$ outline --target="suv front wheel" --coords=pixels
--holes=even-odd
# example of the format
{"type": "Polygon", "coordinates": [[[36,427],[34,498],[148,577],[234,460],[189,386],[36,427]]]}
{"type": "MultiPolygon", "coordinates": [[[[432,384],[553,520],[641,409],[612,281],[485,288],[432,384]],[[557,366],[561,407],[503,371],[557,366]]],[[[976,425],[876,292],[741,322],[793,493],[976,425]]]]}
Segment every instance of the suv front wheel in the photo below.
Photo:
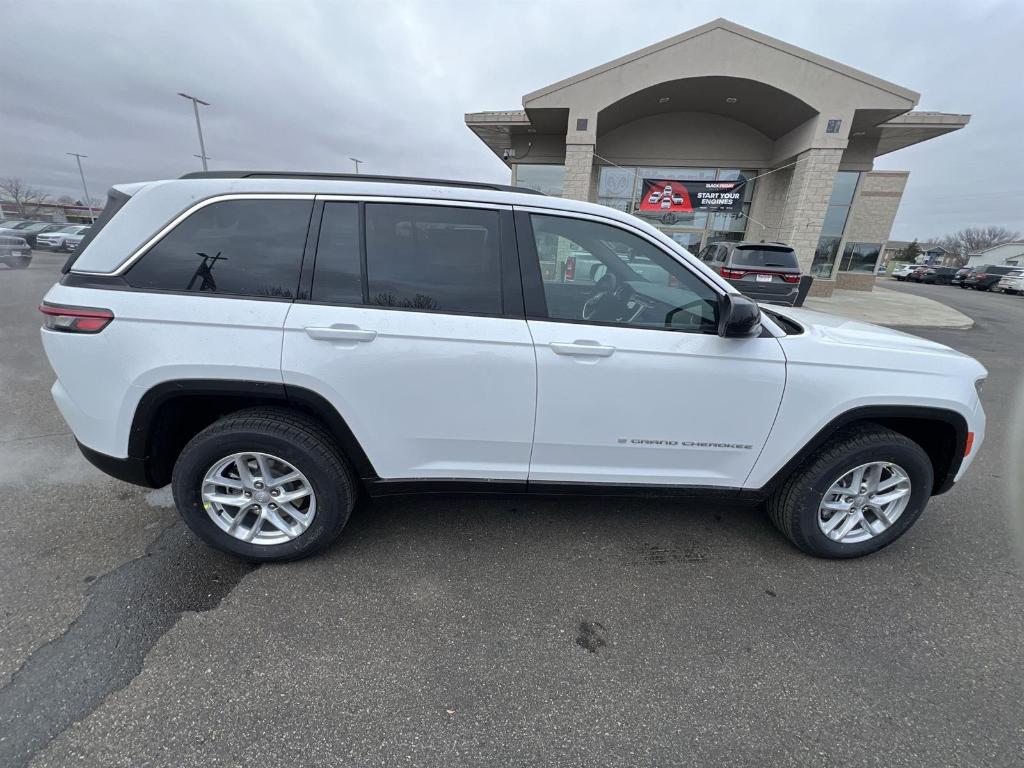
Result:
{"type": "Polygon", "coordinates": [[[768,507],[773,522],[798,548],[812,555],[829,558],[848,558],[869,554],[890,544],[910,528],[923,511],[931,494],[933,470],[929,457],[919,445],[903,435],[880,426],[860,425],[843,431],[801,465],[769,500],[768,507]]]}
{"type": "Polygon", "coordinates": [[[197,434],[182,451],[173,469],[172,486],[176,505],[187,525],[209,545],[249,560],[262,562],[296,560],[326,549],[338,536],[347,522],[356,497],[356,487],[352,474],[331,437],[314,421],[285,409],[259,408],[240,411],[221,419],[197,434]]]}

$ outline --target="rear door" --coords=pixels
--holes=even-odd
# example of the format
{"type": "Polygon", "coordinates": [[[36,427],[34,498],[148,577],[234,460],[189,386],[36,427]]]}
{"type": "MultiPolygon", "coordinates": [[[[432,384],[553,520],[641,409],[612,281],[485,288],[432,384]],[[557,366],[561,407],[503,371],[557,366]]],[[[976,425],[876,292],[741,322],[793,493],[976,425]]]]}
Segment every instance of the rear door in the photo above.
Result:
{"type": "Polygon", "coordinates": [[[495,205],[369,200],[361,201],[321,198],[313,218],[317,237],[315,266],[303,274],[304,286],[285,323],[282,371],[286,385],[302,386],[325,397],[340,413],[366,453],[378,477],[388,480],[430,478],[527,480],[535,404],[535,358],[523,311],[511,209],[495,205]]]}
{"type": "Polygon", "coordinates": [[[785,381],[785,361],[778,341],[770,336],[729,340],[716,335],[718,289],[637,231],[596,217],[523,210],[516,217],[528,320],[537,354],[537,416],[529,483],[557,482],[742,487],[768,435],[780,404],[785,381]],[[572,244],[587,251],[606,266],[595,287],[572,286],[547,266],[572,244]],[[620,255],[627,252],[647,268],[635,271],[620,255]]]}

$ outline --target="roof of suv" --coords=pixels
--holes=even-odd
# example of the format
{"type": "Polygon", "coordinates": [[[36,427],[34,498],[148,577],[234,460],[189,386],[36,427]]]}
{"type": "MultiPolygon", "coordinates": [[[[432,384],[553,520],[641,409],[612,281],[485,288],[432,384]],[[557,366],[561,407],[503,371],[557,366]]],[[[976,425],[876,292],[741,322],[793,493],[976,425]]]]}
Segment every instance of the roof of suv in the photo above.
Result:
{"type": "Polygon", "coordinates": [[[316,172],[260,171],[212,171],[193,172],[182,175],[179,179],[293,179],[377,182],[459,187],[470,189],[483,189],[542,195],[539,191],[525,187],[489,183],[442,179],[364,174],[336,174],[316,172]]]}
{"type": "MultiPolygon", "coordinates": [[[[189,173],[179,179],[159,180],[115,185],[110,192],[112,200],[72,259],[65,266],[65,271],[106,275],[125,269],[134,255],[159,238],[204,201],[231,196],[299,196],[311,199],[318,195],[346,198],[374,198],[387,202],[421,202],[507,206],[596,216],[638,230],[677,253],[686,249],[643,220],[622,211],[592,203],[544,195],[532,190],[498,184],[445,180],[363,175],[244,171],[189,173]]],[[[735,290],[686,251],[691,264],[708,275],[722,290],[735,290]]]]}
{"type": "Polygon", "coordinates": [[[738,241],[731,244],[736,248],[763,247],[769,248],[793,250],[793,248],[787,244],[776,241],[738,241]]]}

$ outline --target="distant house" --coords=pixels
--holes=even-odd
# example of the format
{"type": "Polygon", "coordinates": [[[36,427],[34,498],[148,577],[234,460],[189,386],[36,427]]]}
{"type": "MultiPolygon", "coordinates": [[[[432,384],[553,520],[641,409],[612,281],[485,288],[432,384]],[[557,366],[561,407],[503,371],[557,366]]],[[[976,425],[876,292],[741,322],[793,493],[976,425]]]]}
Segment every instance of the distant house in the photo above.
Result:
{"type": "Polygon", "coordinates": [[[1024,266],[1024,241],[1015,241],[994,246],[970,255],[966,266],[970,267],[986,265],[1007,266],[1024,266]]]}
{"type": "MultiPolygon", "coordinates": [[[[937,243],[917,242],[921,253],[916,259],[916,263],[934,266],[956,266],[957,255],[937,243]]],[[[891,261],[901,261],[900,252],[910,245],[912,241],[902,241],[890,240],[885,245],[883,262],[887,264],[891,261]]]]}

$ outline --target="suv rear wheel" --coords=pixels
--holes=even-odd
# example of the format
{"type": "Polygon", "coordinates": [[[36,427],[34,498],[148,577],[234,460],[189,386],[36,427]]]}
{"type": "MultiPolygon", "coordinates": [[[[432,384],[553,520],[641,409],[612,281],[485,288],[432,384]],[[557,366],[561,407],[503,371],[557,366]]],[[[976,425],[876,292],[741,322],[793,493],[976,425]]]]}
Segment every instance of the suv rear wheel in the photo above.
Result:
{"type": "Polygon", "coordinates": [[[830,558],[848,558],[868,554],[887,546],[910,528],[923,511],[931,494],[933,469],[929,458],[920,446],[905,436],[880,426],[862,425],[843,431],[796,470],[769,501],[769,512],[774,523],[799,549],[816,556],[830,558]]]}
{"type": "Polygon", "coordinates": [[[323,550],[337,538],[349,518],[357,493],[353,476],[331,437],[315,421],[285,409],[257,408],[231,414],[198,433],[183,449],[173,469],[172,486],[177,509],[191,529],[210,545],[249,560],[265,562],[299,559],[323,550]]]}

